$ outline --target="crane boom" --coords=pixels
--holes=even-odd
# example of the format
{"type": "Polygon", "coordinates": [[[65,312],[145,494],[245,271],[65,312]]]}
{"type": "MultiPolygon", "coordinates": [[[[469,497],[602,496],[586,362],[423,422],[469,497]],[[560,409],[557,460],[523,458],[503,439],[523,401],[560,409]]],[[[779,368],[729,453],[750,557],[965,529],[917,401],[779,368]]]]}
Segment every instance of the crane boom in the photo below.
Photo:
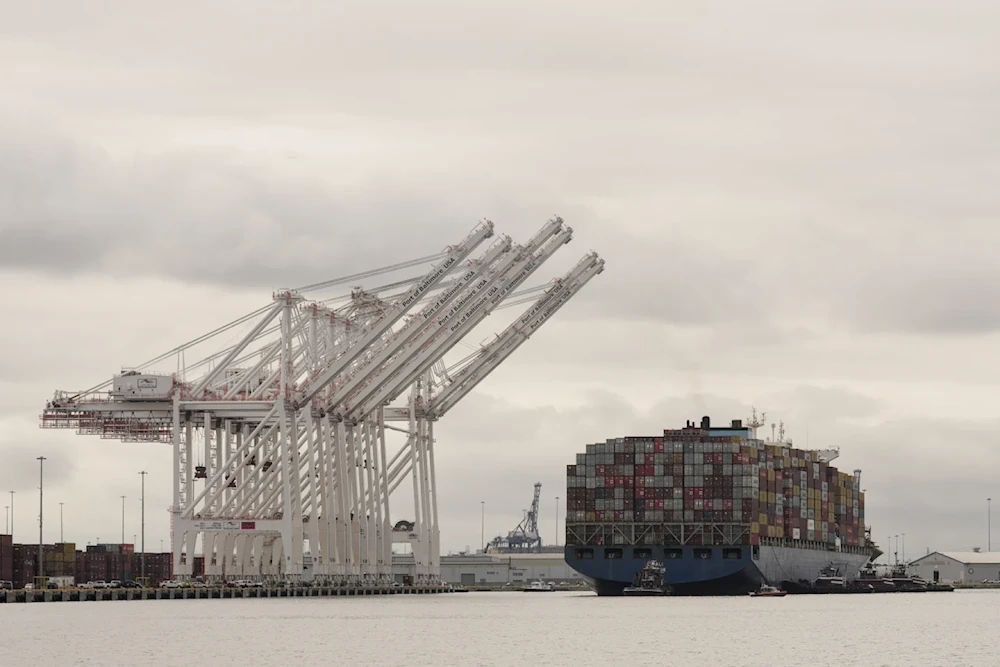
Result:
{"type": "Polygon", "coordinates": [[[481,257],[438,298],[423,309],[395,335],[387,345],[367,360],[341,385],[336,387],[329,399],[324,401],[327,405],[335,406],[378,373],[382,366],[392,359],[409,343],[417,336],[426,332],[431,325],[435,316],[453,302],[469,286],[472,281],[490,268],[502,255],[510,250],[513,241],[505,235],[500,243],[495,244],[481,257]]]}
{"type": "Polygon", "coordinates": [[[442,326],[431,340],[393,372],[388,381],[375,391],[369,391],[353,403],[348,412],[344,413],[354,419],[361,418],[397,396],[422,373],[458,343],[466,334],[477,326],[500,303],[521,284],[562,246],[572,239],[572,229],[566,228],[556,235],[536,254],[529,254],[525,257],[515,257],[516,261],[513,266],[507,267],[496,286],[490,287],[486,295],[476,300],[460,317],[456,316],[457,321],[439,322],[442,326]]]}
{"type": "Polygon", "coordinates": [[[518,320],[513,323],[496,339],[486,346],[480,355],[453,377],[451,382],[436,396],[431,400],[427,408],[429,414],[438,419],[472,390],[507,358],[589,281],[604,270],[604,261],[592,253],[583,258],[578,266],[586,266],[577,278],[572,277],[573,272],[565,279],[559,282],[535,302],[518,320]]]}
{"type": "Polygon", "coordinates": [[[494,227],[492,222],[488,221],[480,225],[458,245],[450,247],[441,261],[407,293],[405,297],[393,305],[390,310],[372,324],[367,333],[329,364],[326,369],[308,383],[295,402],[297,408],[308,403],[320,393],[330,382],[345,370],[365,352],[370,344],[379,338],[406,314],[417,302],[423,293],[441,281],[452,269],[455,265],[464,260],[486,239],[492,236],[494,227]]]}

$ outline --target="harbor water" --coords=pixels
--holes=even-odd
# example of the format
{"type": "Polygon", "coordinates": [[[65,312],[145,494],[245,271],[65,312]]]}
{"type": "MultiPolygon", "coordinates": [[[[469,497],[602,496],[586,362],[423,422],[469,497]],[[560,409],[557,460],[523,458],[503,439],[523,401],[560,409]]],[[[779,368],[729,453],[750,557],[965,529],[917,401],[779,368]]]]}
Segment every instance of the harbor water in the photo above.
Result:
{"type": "Polygon", "coordinates": [[[693,665],[886,667],[941,666],[997,666],[995,623],[1000,616],[1000,590],[944,593],[796,596],[781,598],[599,598],[590,592],[515,593],[475,593],[388,597],[28,603],[0,605],[0,663],[14,667],[47,667],[59,665],[190,667],[215,664],[309,667],[372,665],[449,666],[564,665],[578,667],[693,665]]]}

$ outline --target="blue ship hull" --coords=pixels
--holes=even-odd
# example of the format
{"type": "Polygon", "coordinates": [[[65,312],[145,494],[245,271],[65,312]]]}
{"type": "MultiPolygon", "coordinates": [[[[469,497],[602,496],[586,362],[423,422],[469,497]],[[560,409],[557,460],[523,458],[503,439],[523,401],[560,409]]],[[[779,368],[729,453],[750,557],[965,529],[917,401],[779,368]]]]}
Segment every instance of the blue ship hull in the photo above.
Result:
{"type": "MultiPolygon", "coordinates": [[[[674,595],[745,595],[759,588],[763,579],[752,558],[752,546],[739,547],[739,558],[735,558],[734,547],[727,547],[725,559],[722,547],[674,547],[669,550],[663,547],[649,546],[642,548],[651,552],[651,557],[665,563],[665,580],[674,595]],[[711,550],[711,555],[705,558],[707,550],[711,550]]],[[[564,549],[566,563],[586,578],[600,596],[622,595],[625,587],[629,586],[648,558],[633,558],[632,547],[568,546],[564,549]],[[622,557],[606,558],[607,548],[622,552],[622,557]]]]}

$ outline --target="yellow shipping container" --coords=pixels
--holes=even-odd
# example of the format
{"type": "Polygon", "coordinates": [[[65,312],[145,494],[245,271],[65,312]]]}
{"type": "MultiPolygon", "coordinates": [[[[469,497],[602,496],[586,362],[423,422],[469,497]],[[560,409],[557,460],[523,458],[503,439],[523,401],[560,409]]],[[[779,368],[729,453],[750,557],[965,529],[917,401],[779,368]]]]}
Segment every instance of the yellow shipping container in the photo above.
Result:
{"type": "Polygon", "coordinates": [[[751,527],[751,533],[754,534],[759,534],[760,530],[760,528],[758,522],[752,522],[751,527]]]}
{"type": "Polygon", "coordinates": [[[776,501],[775,496],[776,494],[773,492],[768,492],[768,503],[773,505],[776,501]]]}
{"type": "Polygon", "coordinates": [[[775,537],[782,538],[784,538],[784,529],[782,526],[778,526],[777,528],[776,526],[776,533],[775,537]]]}

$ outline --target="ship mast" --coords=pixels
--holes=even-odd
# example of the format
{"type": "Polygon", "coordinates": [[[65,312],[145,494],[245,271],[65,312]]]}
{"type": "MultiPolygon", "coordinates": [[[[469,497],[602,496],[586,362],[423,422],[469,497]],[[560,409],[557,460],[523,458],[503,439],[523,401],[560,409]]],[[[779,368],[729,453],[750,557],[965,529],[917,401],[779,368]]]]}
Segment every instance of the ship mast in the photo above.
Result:
{"type": "Polygon", "coordinates": [[[757,429],[765,424],[766,412],[762,413],[758,419],[756,408],[752,406],[752,415],[747,421],[747,425],[750,431],[751,439],[757,439],[757,429]]]}

